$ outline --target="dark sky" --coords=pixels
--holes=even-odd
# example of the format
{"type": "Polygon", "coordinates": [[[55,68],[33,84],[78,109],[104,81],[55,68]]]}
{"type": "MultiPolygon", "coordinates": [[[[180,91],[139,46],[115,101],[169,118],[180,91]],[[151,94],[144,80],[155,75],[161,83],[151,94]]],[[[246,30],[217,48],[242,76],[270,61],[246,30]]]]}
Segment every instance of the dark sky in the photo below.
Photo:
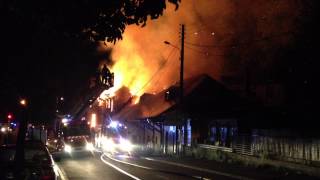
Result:
{"type": "MultiPolygon", "coordinates": [[[[21,96],[28,98],[29,103],[30,119],[37,121],[48,121],[53,120],[57,96],[64,96],[69,108],[80,98],[87,87],[89,78],[95,75],[100,58],[95,54],[96,47],[93,43],[66,35],[53,28],[45,30],[24,22],[16,22],[11,18],[4,19],[0,18],[4,25],[0,30],[1,49],[0,60],[0,120],[4,119],[8,112],[19,114],[18,100],[21,96]]],[[[316,63],[319,58],[319,36],[318,21],[316,14],[318,7],[317,1],[302,1],[296,0],[294,4],[302,3],[302,13],[295,16],[298,21],[290,26],[295,32],[293,41],[282,48],[277,48],[271,51],[266,48],[264,52],[259,53],[260,48],[251,48],[246,46],[235,51],[230,50],[223,52],[229,55],[222,63],[229,72],[233,69],[243,69],[249,57],[255,57],[250,59],[258,59],[256,54],[260,55],[262,59],[273,59],[270,73],[280,78],[282,82],[287,83],[288,92],[290,99],[289,104],[301,109],[315,108],[315,99],[318,74],[316,63]],[[238,61],[241,55],[244,61],[238,61]],[[266,57],[266,53],[271,55],[266,57]]],[[[214,10],[226,15],[221,17],[219,13],[214,16],[198,15],[194,22],[194,29],[205,27],[215,29],[216,37],[222,36],[221,43],[232,41],[236,42],[247,41],[251,36],[250,30],[253,29],[246,24],[252,24],[250,20],[254,17],[259,20],[264,18],[257,9],[261,4],[246,0],[239,3],[232,1],[225,1],[221,3],[228,6],[217,6],[223,1],[206,1],[210,4],[216,5],[214,10]],[[232,39],[223,39],[227,30],[236,32],[232,39]],[[242,39],[244,32],[246,39],[242,39]],[[203,24],[198,25],[199,21],[203,24]]],[[[178,37],[178,23],[169,23],[161,33],[157,31],[149,33],[153,44],[162,44],[165,39],[175,43],[174,39],[167,39],[166,31],[174,32],[172,37],[178,37]],[[156,42],[154,37],[161,37],[166,36],[156,42]]],[[[288,18],[288,14],[275,13],[268,16],[268,8],[260,7],[267,13],[266,17],[270,17],[270,24],[273,24],[272,29],[276,32],[286,32],[283,28],[273,23],[274,20],[279,21],[288,18]]],[[[213,69],[202,61],[198,61],[199,54],[195,54],[197,62],[187,67],[203,67],[213,69]]],[[[255,26],[261,27],[255,36],[259,37],[266,27],[262,23],[255,26]]],[[[135,31],[140,40],[148,40],[146,32],[142,38],[140,29],[135,31]]],[[[143,31],[148,31],[147,27],[153,27],[158,30],[162,28],[159,24],[153,25],[149,23],[143,31]]],[[[148,53],[155,51],[146,51],[147,47],[155,50],[155,46],[146,46],[143,42],[143,52],[148,53]]],[[[264,73],[253,66],[258,72],[253,72],[253,76],[257,77],[264,73]]],[[[194,35],[189,23],[187,35],[194,35]]],[[[206,11],[211,12],[211,8],[203,4],[203,7],[207,7],[206,11]]],[[[294,12],[298,9],[289,7],[290,12],[294,12]]],[[[165,16],[160,22],[171,18],[165,16]]],[[[185,4],[193,7],[202,7],[191,4],[185,4]]],[[[217,56],[212,61],[216,65],[217,56]]],[[[195,10],[189,15],[197,14],[195,10]]],[[[273,1],[276,3],[285,1],[273,1]]]]}

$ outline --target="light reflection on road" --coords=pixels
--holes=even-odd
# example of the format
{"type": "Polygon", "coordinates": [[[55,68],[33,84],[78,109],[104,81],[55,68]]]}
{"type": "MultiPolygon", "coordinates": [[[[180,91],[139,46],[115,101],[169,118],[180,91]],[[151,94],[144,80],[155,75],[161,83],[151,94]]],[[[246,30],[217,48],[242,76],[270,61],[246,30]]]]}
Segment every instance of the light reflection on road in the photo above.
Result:
{"type": "Polygon", "coordinates": [[[103,154],[102,154],[100,158],[104,163],[120,172],[136,180],[140,180],[141,179],[131,174],[116,166],[110,163],[103,158],[107,155],[103,154]]]}

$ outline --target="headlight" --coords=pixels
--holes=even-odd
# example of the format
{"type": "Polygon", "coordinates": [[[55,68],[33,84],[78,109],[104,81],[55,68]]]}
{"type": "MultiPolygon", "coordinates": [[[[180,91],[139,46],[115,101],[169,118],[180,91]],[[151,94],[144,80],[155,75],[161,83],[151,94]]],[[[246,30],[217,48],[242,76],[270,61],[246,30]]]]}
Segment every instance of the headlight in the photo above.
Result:
{"type": "Polygon", "coordinates": [[[120,141],[120,146],[121,150],[129,152],[131,151],[133,147],[131,143],[129,143],[131,142],[125,139],[121,138],[120,141]]]}
{"type": "Polygon", "coordinates": [[[86,145],[86,149],[89,151],[93,151],[94,149],[94,147],[92,143],[87,143],[86,145]]]}
{"type": "Polygon", "coordinates": [[[65,145],[64,150],[65,152],[70,153],[71,153],[72,149],[70,145],[65,145]]]}
{"type": "Polygon", "coordinates": [[[103,150],[107,151],[108,152],[113,152],[115,147],[115,145],[112,139],[103,138],[102,140],[102,144],[103,150]]]}

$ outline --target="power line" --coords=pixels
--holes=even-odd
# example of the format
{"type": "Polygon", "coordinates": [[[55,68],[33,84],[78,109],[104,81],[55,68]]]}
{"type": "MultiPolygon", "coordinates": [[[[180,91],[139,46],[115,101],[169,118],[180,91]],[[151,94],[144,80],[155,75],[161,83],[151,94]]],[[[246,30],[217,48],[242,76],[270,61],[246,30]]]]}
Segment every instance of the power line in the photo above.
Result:
{"type": "Polygon", "coordinates": [[[249,44],[254,43],[265,41],[267,41],[274,38],[282,37],[294,34],[291,32],[285,32],[283,33],[282,33],[266,37],[260,38],[261,39],[256,39],[251,41],[245,42],[234,43],[222,45],[218,45],[206,44],[207,45],[200,44],[189,42],[184,42],[187,44],[191,46],[201,47],[214,48],[219,48],[232,47],[236,47],[249,44]]]}
{"type": "Polygon", "coordinates": [[[208,52],[207,51],[203,51],[196,49],[193,48],[189,46],[185,45],[185,47],[193,51],[201,54],[208,55],[208,52]]]}
{"type": "MultiPolygon", "coordinates": [[[[132,98],[147,86],[156,76],[167,64],[168,61],[172,54],[175,52],[176,48],[172,47],[172,49],[165,60],[165,61],[152,76],[149,80],[149,81],[144,84],[139,90],[130,97],[129,97],[124,106],[122,106],[118,111],[117,109],[117,113],[121,112],[121,110],[125,108],[129,101],[131,101],[132,98]]],[[[128,109],[130,110],[126,112],[122,115],[126,115],[132,112],[133,111],[132,107],[131,109],[128,109]]]]}
{"type": "Polygon", "coordinates": [[[150,84],[150,83],[162,69],[166,66],[168,61],[170,57],[176,49],[177,48],[172,47],[172,49],[168,55],[164,62],[157,70],[152,76],[147,83],[146,83],[135,93],[133,94],[135,95],[137,94],[142,90],[148,85],[150,84]]]}
{"type": "Polygon", "coordinates": [[[224,56],[224,54],[213,54],[208,51],[203,51],[196,49],[193,48],[189,46],[185,45],[185,47],[197,53],[202,54],[205,56],[224,56]]]}
{"type": "MultiPolygon", "coordinates": [[[[159,76],[159,77],[155,82],[154,84],[158,86],[156,87],[159,87],[159,84],[158,84],[160,81],[164,76],[159,76]]],[[[172,61],[168,64],[169,68],[172,64],[173,65],[174,62],[178,62],[176,61],[172,61]]],[[[178,51],[174,51],[173,58],[177,53],[176,52],[178,51]]],[[[158,88],[153,88],[156,89],[158,88]]],[[[167,68],[166,70],[168,70],[167,68]]]]}

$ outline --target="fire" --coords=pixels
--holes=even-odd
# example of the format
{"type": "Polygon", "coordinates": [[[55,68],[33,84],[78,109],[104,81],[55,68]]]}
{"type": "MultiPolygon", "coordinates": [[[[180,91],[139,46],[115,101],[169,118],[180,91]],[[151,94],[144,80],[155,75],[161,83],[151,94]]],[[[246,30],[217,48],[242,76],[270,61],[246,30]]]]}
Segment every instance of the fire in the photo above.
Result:
{"type": "Polygon", "coordinates": [[[138,104],[140,99],[140,97],[139,96],[135,96],[133,99],[133,104],[138,104]]]}
{"type": "MultiPolygon", "coordinates": [[[[137,48],[137,46],[134,41],[132,37],[126,36],[123,40],[118,42],[117,44],[112,47],[114,50],[112,57],[115,61],[115,65],[108,67],[114,74],[114,87],[111,88],[103,92],[100,96],[101,99],[105,99],[114,96],[116,91],[120,89],[120,88],[124,86],[130,89],[131,96],[136,96],[138,97],[142,95],[147,87],[147,84],[151,75],[150,69],[146,66],[148,66],[140,53],[142,51],[137,48]]],[[[139,102],[139,98],[135,98],[135,104],[139,102]]]]}
{"type": "Polygon", "coordinates": [[[144,62],[142,58],[137,54],[133,54],[131,55],[121,55],[116,63],[111,69],[115,74],[115,78],[114,89],[115,91],[124,86],[128,87],[130,90],[130,94],[140,96],[143,92],[142,88],[148,80],[149,74],[149,73],[145,68],[144,62]]]}

